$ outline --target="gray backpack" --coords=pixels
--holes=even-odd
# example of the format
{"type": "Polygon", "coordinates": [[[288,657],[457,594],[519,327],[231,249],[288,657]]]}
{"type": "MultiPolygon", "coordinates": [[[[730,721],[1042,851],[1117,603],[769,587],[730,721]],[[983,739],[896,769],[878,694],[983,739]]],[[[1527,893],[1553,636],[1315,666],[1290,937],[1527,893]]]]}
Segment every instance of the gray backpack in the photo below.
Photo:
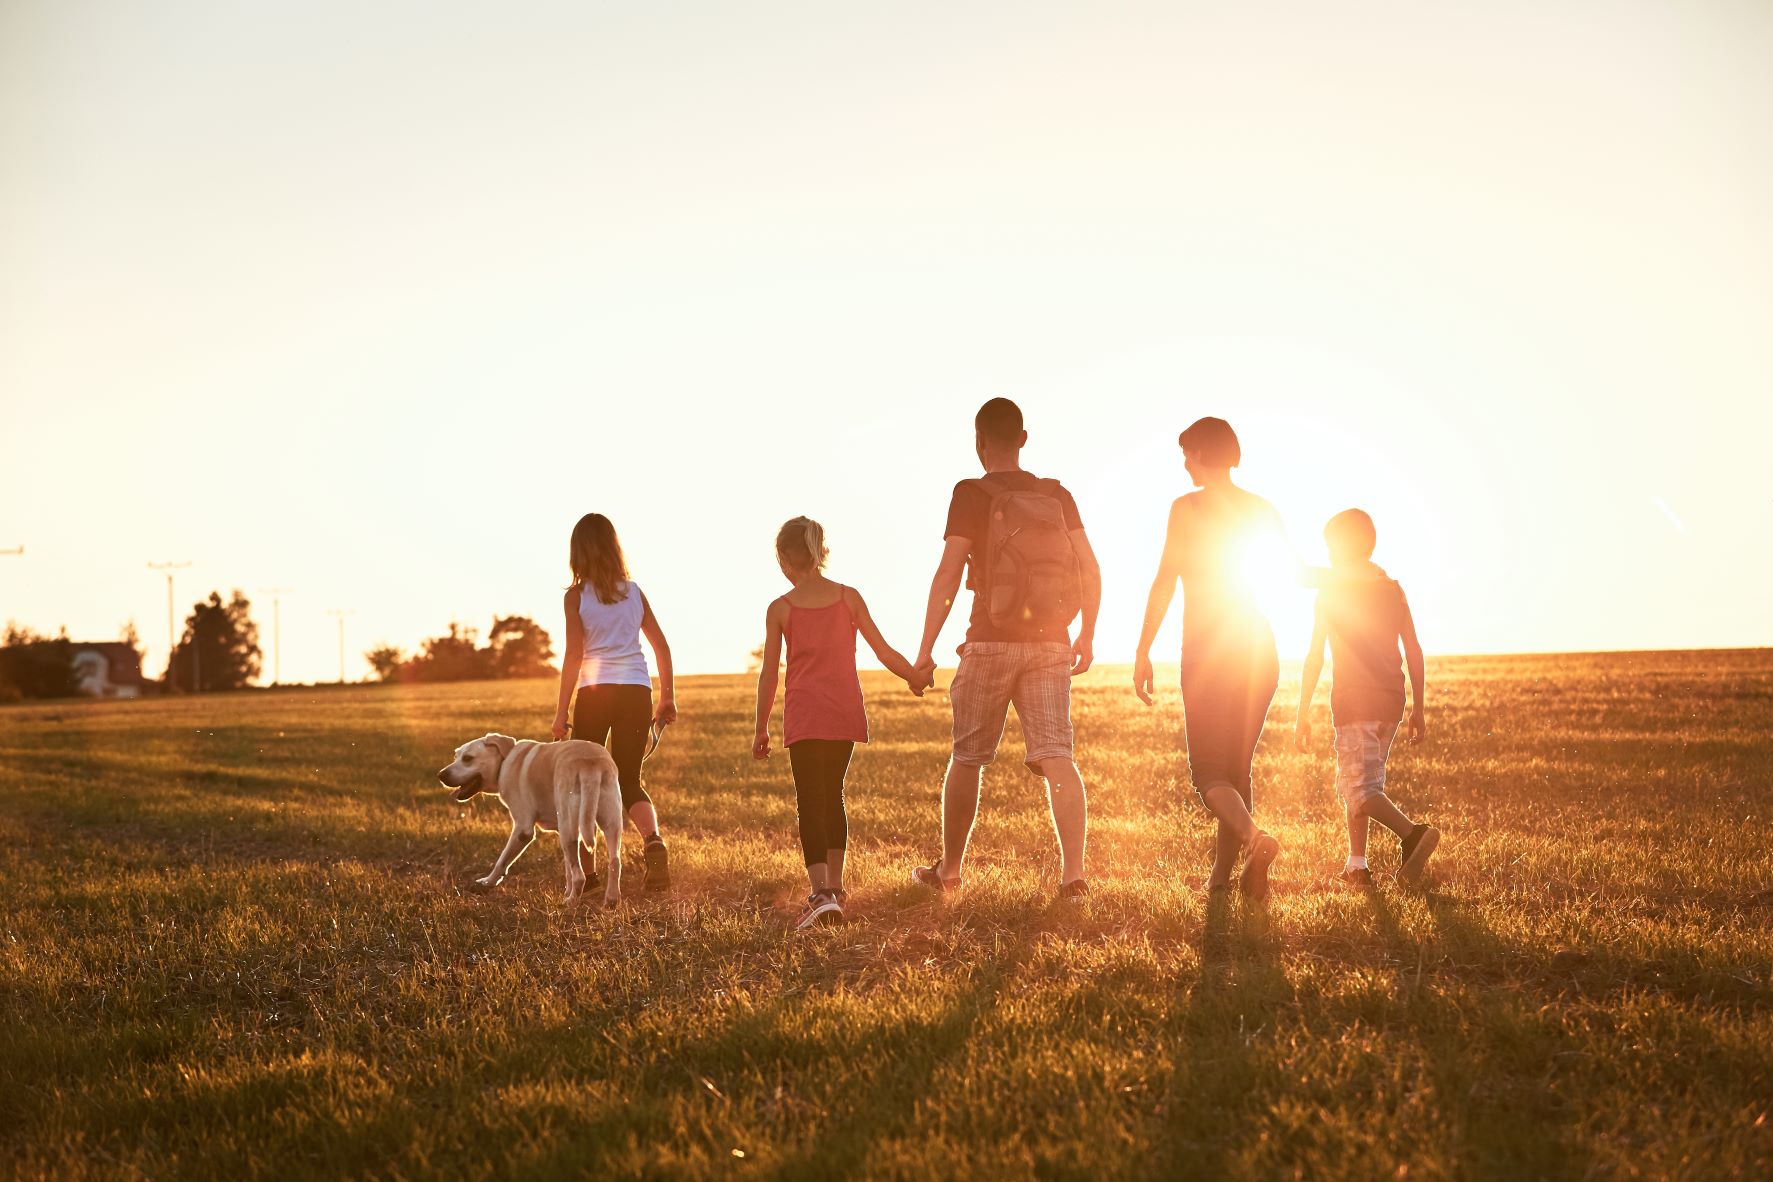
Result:
{"type": "Polygon", "coordinates": [[[987,618],[994,627],[1027,627],[1064,632],[1081,609],[1082,589],[1081,569],[1069,537],[1057,480],[1041,479],[1033,488],[1013,488],[991,474],[975,481],[990,497],[987,534],[969,566],[968,586],[984,599],[987,618]]]}

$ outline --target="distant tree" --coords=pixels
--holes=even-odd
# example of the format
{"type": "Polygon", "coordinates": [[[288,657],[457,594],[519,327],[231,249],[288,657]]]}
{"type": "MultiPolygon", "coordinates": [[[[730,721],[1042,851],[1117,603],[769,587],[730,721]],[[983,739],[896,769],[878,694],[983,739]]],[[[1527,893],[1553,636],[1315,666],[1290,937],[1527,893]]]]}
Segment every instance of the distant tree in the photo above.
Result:
{"type": "Polygon", "coordinates": [[[173,685],[186,691],[203,692],[241,688],[260,675],[262,657],[257,628],[250,615],[250,603],[238,588],[225,603],[217,592],[212,592],[207,600],[195,604],[169,663],[168,675],[173,685]]]}
{"type": "MultiPolygon", "coordinates": [[[[764,645],[760,644],[751,650],[748,658],[747,672],[753,674],[761,672],[763,664],[764,650],[764,645]]],[[[784,645],[779,655],[779,668],[786,665],[786,646],[784,645]]]]}
{"type": "Polygon", "coordinates": [[[120,633],[120,641],[139,653],[142,648],[140,637],[135,621],[131,618],[127,620],[120,633]]]}
{"type": "Polygon", "coordinates": [[[75,672],[73,647],[64,630],[58,637],[46,637],[9,621],[0,642],[0,701],[14,701],[24,698],[53,698],[74,696],[80,692],[80,682],[75,672]]]}
{"type": "Polygon", "coordinates": [[[383,682],[394,682],[400,679],[401,670],[406,661],[405,653],[402,649],[391,645],[382,645],[365,653],[364,658],[374,671],[378,679],[383,682]]]}
{"type": "Polygon", "coordinates": [[[558,670],[550,664],[553,654],[551,638],[546,630],[527,616],[495,617],[488,636],[491,676],[504,679],[541,678],[556,675],[558,670]]]}
{"type": "Polygon", "coordinates": [[[477,631],[452,621],[447,635],[427,639],[421,644],[422,652],[406,665],[410,680],[439,682],[485,679],[491,675],[490,653],[477,647],[477,631]]]}

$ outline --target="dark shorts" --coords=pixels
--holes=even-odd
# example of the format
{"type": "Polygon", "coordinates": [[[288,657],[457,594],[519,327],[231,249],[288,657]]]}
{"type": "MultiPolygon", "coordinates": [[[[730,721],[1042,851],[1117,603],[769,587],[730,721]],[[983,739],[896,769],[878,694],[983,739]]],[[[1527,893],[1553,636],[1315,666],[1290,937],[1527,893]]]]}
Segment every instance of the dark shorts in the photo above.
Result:
{"type": "Polygon", "coordinates": [[[604,745],[617,765],[623,811],[639,803],[650,803],[650,798],[642,787],[641,768],[646,753],[652,716],[652,698],[650,686],[616,684],[579,687],[574,707],[572,738],[604,745]]]}
{"type": "Polygon", "coordinates": [[[1187,751],[1193,787],[1203,796],[1208,789],[1221,786],[1233,787],[1253,811],[1252,761],[1279,678],[1278,657],[1272,641],[1230,646],[1193,645],[1194,660],[1185,648],[1181,679],[1187,751]]]}

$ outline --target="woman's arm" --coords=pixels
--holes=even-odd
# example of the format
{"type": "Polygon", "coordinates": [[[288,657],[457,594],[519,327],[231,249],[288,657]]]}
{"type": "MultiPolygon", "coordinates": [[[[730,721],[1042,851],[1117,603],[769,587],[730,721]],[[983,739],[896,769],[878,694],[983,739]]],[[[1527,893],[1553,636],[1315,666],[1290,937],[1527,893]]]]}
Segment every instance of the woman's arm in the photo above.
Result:
{"type": "Polygon", "coordinates": [[[566,592],[564,600],[565,618],[565,649],[562,656],[557,710],[552,726],[552,735],[555,740],[564,739],[569,732],[569,710],[583,656],[582,622],[577,611],[578,588],[571,588],[566,592]]]}
{"type": "Polygon", "coordinates": [[[1296,721],[1295,738],[1295,748],[1302,752],[1308,751],[1311,743],[1312,730],[1310,716],[1311,704],[1324,666],[1323,653],[1327,637],[1327,622],[1320,603],[1314,614],[1314,630],[1303,668],[1301,694],[1296,721]]]}
{"type": "Polygon", "coordinates": [[[654,652],[660,685],[659,701],[655,710],[653,722],[658,726],[668,725],[676,721],[677,715],[674,698],[674,678],[671,651],[667,640],[643,592],[642,594],[643,614],[641,630],[654,652]]]}
{"type": "Polygon", "coordinates": [[[753,751],[755,759],[766,759],[770,752],[768,722],[773,709],[778,684],[783,626],[783,601],[779,599],[772,602],[766,613],[766,637],[762,652],[762,661],[757,688],[756,723],[753,751]]]}
{"type": "Polygon", "coordinates": [[[846,587],[843,592],[847,605],[856,621],[858,631],[875,655],[888,670],[905,681],[913,693],[921,697],[933,680],[933,675],[927,672],[920,672],[896,650],[887,644],[878,627],[872,619],[864,600],[854,588],[846,587]]]}
{"type": "Polygon", "coordinates": [[[1147,705],[1152,704],[1154,674],[1150,658],[1150,648],[1173,600],[1185,549],[1184,503],[1180,498],[1172,506],[1167,526],[1165,543],[1149,594],[1138,648],[1136,654],[1133,680],[1136,694],[1147,705]]]}

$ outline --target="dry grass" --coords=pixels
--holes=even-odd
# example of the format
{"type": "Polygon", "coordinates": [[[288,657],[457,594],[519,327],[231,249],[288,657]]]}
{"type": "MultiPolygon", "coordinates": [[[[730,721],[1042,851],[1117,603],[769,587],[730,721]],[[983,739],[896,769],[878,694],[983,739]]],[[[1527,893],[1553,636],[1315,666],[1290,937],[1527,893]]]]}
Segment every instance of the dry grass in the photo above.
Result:
{"type": "MultiPolygon", "coordinates": [[[[462,891],[494,858],[505,824],[496,804],[452,805],[431,776],[457,741],[489,729],[538,736],[550,710],[546,684],[380,689],[0,710],[2,915],[0,1163],[15,1177],[472,1176],[1040,1177],[1765,1177],[1773,1167],[1773,949],[1768,810],[1773,801],[1773,652],[1446,660],[1432,665],[1431,743],[1394,760],[1395,795],[1448,832],[1431,889],[1361,898],[1334,888],[1341,838],[1327,761],[1285,751],[1294,705],[1285,686],[1258,765],[1259,811],[1287,845],[1268,913],[1209,915],[1201,892],[1208,823],[1183,786],[1176,699],[1143,711],[1111,670],[1089,676],[1078,697],[1079,758],[1091,787],[1091,901],[1076,911],[1049,902],[1056,864],[1040,789],[1009,757],[991,769],[967,892],[942,904],[903,884],[906,868],[935,849],[946,706],[871,686],[877,743],[858,755],[851,780],[855,924],[796,938],[787,928],[802,887],[785,759],[749,759],[748,683],[694,678],[680,689],[685,718],[648,770],[672,842],[679,886],[667,899],[631,895],[619,914],[563,907],[553,847],[538,843],[497,896],[462,891]]],[[[1395,843],[1375,835],[1376,869],[1395,863],[1395,843]]]]}

